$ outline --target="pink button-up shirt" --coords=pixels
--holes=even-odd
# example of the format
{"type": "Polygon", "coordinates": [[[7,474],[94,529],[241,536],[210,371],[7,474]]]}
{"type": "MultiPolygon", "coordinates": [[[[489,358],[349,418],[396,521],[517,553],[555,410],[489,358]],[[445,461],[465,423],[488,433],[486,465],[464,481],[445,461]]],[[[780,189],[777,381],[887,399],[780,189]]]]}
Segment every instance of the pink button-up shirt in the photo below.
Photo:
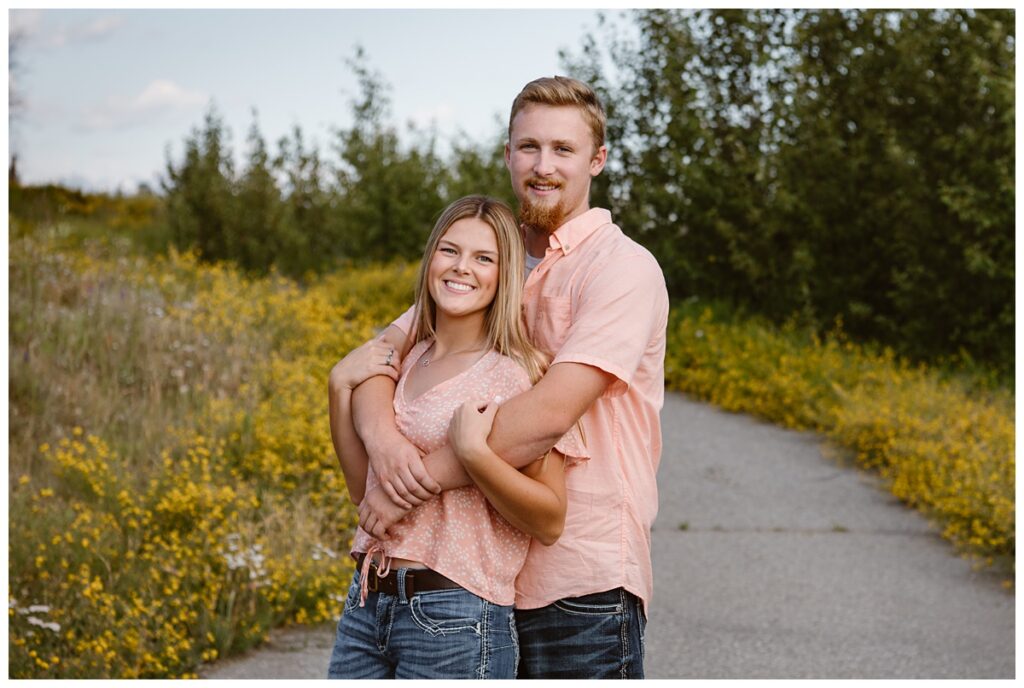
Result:
{"type": "Polygon", "coordinates": [[[544,260],[530,273],[524,288],[524,316],[531,340],[553,357],[552,365],[569,362],[590,365],[616,376],[613,383],[582,417],[589,459],[566,474],[567,502],[566,524],[561,538],[551,547],[532,542],[527,561],[516,582],[516,606],[527,609],[544,606],[558,599],[623,587],[642,599],[646,609],[653,587],[649,530],[657,512],[657,490],[655,477],[661,454],[660,410],[664,399],[664,361],[669,303],[663,274],[655,258],[613,224],[608,210],[593,208],[552,233],[544,260]]]}

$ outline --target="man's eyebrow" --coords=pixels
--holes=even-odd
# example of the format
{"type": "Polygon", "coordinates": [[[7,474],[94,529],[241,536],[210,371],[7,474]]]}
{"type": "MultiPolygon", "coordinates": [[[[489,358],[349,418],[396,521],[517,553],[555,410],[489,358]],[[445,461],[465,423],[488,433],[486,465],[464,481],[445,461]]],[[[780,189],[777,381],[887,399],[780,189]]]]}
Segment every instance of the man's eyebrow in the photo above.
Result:
{"type": "MultiPolygon", "coordinates": [[[[562,146],[575,147],[580,146],[578,142],[572,139],[556,139],[551,141],[551,146],[562,146]]],[[[539,140],[533,137],[526,136],[516,139],[516,145],[530,144],[539,145],[539,140]]]]}

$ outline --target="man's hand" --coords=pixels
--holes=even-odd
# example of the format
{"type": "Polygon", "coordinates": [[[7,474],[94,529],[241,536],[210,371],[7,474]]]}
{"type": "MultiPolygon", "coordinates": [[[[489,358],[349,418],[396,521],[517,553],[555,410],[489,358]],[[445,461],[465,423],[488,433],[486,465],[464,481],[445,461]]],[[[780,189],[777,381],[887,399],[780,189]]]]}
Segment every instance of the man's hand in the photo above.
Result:
{"type": "Polygon", "coordinates": [[[387,530],[402,519],[412,509],[404,509],[396,505],[378,486],[366,493],[358,509],[361,528],[378,539],[388,539],[387,530]]]}
{"type": "Polygon", "coordinates": [[[370,462],[385,494],[397,506],[407,510],[419,505],[441,492],[441,487],[426,470],[419,449],[395,430],[387,433],[388,437],[377,437],[365,444],[370,462]]]}
{"type": "Polygon", "coordinates": [[[464,403],[454,414],[448,427],[448,441],[455,455],[464,466],[470,465],[482,455],[487,455],[490,451],[487,444],[487,438],[491,431],[500,400],[496,399],[491,401],[472,401],[464,403]]]}

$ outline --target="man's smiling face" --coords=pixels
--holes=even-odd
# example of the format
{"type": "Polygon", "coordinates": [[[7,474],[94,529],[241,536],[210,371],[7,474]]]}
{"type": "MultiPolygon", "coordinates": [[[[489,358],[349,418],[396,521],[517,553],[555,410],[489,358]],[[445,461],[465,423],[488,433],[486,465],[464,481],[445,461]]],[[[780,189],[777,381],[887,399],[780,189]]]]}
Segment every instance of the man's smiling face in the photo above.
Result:
{"type": "Polygon", "coordinates": [[[589,210],[590,180],[603,169],[607,154],[604,145],[596,150],[590,130],[581,111],[577,107],[531,104],[520,111],[513,120],[505,155],[514,191],[519,201],[521,222],[548,235],[563,224],[589,210]]]}

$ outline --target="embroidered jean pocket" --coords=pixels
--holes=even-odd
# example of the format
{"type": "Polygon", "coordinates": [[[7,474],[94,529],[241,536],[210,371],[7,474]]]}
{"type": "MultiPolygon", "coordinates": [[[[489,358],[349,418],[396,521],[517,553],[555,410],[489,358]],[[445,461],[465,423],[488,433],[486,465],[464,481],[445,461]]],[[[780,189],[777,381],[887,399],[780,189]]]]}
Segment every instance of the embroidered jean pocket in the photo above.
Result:
{"type": "Polygon", "coordinates": [[[343,613],[347,613],[359,606],[360,596],[360,590],[359,575],[357,571],[353,577],[352,581],[350,585],[343,609],[343,613]]]}
{"type": "Polygon", "coordinates": [[[603,616],[621,614],[623,610],[622,600],[617,590],[572,598],[564,598],[554,602],[553,606],[569,614],[603,616]]]}
{"type": "Polygon", "coordinates": [[[560,349],[567,337],[569,329],[572,323],[571,316],[571,296],[550,296],[540,295],[539,300],[539,306],[530,330],[530,335],[535,345],[553,357],[560,349]]]}
{"type": "Polygon", "coordinates": [[[485,611],[486,602],[465,590],[448,590],[416,594],[410,599],[410,614],[414,623],[425,632],[433,636],[446,635],[470,631],[480,635],[480,621],[485,611]]]}

